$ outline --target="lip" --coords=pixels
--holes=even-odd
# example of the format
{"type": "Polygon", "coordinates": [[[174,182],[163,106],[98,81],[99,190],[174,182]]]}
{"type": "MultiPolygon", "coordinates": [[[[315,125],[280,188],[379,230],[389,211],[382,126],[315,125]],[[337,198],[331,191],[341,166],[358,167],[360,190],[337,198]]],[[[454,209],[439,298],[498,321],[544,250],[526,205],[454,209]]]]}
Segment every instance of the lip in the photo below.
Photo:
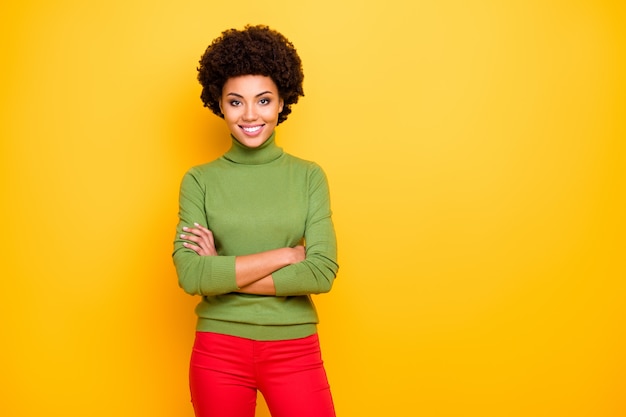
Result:
{"type": "Polygon", "coordinates": [[[264,129],[265,124],[258,124],[254,125],[239,125],[239,127],[245,136],[249,137],[255,137],[260,135],[264,129]]]}

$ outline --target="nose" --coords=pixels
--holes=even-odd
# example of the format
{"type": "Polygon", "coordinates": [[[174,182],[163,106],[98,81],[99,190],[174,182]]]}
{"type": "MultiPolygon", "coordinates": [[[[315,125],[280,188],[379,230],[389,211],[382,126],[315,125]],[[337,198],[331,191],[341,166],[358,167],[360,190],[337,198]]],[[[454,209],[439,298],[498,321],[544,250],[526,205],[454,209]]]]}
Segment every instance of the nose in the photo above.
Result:
{"type": "Polygon", "coordinates": [[[252,105],[248,105],[247,107],[246,105],[243,115],[243,120],[248,121],[253,121],[257,119],[257,115],[255,107],[252,105]]]}

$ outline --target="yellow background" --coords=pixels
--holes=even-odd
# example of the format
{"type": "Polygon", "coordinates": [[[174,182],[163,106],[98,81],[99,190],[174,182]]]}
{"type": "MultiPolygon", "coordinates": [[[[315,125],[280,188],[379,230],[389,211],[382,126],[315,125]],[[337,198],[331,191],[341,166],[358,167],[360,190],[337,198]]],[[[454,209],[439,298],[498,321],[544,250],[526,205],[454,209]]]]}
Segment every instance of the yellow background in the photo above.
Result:
{"type": "MultiPolygon", "coordinates": [[[[194,299],[178,288],[170,256],[176,219],[178,184],[186,168],[218,157],[228,146],[224,124],[201,105],[195,67],[206,45],[224,29],[262,22],[283,32],[299,49],[305,68],[305,96],[278,132],[278,143],[291,153],[320,162],[329,176],[340,248],[340,274],[331,294],[316,297],[324,355],[339,416],[494,416],[625,416],[626,174],[625,6],[623,1],[461,1],[386,1],[238,2],[114,0],[106,2],[21,0],[1,2],[0,110],[2,209],[0,408],[1,416],[192,416],[187,387],[187,367],[194,326],[194,299]]],[[[269,416],[262,405],[257,415],[269,416]]]]}

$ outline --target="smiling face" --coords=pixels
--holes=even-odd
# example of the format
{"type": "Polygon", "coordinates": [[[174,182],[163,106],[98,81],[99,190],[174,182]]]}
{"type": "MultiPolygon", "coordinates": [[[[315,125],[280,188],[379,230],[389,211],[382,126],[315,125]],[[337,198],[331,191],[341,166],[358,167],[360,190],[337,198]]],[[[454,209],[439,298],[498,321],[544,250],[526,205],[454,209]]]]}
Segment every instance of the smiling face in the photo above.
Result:
{"type": "Polygon", "coordinates": [[[279,96],[277,86],[270,77],[259,75],[246,75],[229,78],[224,85],[220,102],[220,108],[229,129],[235,138],[242,144],[251,148],[259,147],[269,138],[277,124],[279,114],[283,109],[283,101],[279,96]]]}

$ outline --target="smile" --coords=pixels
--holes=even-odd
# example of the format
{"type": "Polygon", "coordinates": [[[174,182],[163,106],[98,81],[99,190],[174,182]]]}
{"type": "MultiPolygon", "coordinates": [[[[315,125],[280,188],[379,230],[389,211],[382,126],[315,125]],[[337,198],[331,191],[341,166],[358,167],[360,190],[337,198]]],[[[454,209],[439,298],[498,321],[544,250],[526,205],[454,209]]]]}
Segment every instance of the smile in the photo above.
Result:
{"type": "Polygon", "coordinates": [[[241,126],[244,131],[248,133],[254,133],[259,131],[262,127],[262,125],[257,125],[259,126],[253,126],[247,127],[241,126]]]}

